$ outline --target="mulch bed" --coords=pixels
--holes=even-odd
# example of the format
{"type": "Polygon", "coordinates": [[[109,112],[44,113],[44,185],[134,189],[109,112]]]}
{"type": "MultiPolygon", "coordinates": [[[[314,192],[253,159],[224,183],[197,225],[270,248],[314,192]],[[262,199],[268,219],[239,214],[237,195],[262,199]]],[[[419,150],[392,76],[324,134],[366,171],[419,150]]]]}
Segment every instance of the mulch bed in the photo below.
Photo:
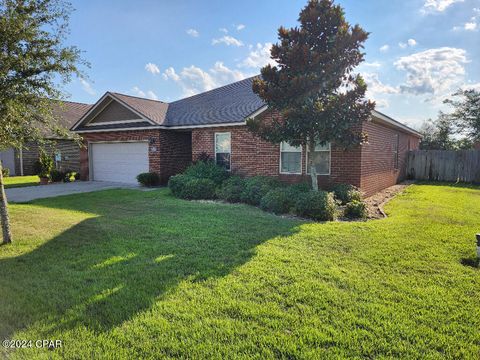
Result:
{"type": "Polygon", "coordinates": [[[379,219],[386,218],[387,216],[383,209],[385,204],[397,195],[405,190],[409,186],[414,182],[411,181],[407,181],[387,188],[364,200],[367,205],[368,217],[370,219],[379,219]]]}

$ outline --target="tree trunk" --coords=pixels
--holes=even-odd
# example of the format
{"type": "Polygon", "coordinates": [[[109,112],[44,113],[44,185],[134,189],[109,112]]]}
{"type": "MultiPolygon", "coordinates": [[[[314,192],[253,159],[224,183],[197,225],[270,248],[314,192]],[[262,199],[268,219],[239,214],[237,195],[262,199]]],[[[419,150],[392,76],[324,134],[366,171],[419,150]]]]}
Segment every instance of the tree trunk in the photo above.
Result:
{"type": "Polygon", "coordinates": [[[312,189],[313,191],[317,191],[319,190],[318,185],[318,178],[316,170],[316,167],[314,162],[313,155],[315,151],[315,143],[309,142],[307,146],[308,148],[307,152],[308,151],[310,156],[308,156],[308,162],[307,166],[309,167],[310,172],[312,189]]]}
{"type": "Polygon", "coordinates": [[[8,207],[7,198],[5,192],[3,180],[3,168],[1,160],[0,162],[0,214],[3,236],[3,244],[7,244],[12,242],[12,236],[10,228],[10,224],[8,212],[8,207]]]}

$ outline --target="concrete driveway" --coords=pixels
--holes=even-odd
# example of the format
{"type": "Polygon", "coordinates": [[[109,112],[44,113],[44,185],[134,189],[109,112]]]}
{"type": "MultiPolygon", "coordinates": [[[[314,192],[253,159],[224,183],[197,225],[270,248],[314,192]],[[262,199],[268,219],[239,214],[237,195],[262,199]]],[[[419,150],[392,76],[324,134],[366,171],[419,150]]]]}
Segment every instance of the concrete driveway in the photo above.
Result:
{"type": "Polygon", "coordinates": [[[71,183],[63,183],[44,185],[6,189],[7,198],[9,202],[26,202],[37,199],[46,198],[79,193],[91,192],[109,189],[119,188],[136,189],[140,189],[140,186],[132,184],[109,182],[85,181],[78,181],[71,183]]]}

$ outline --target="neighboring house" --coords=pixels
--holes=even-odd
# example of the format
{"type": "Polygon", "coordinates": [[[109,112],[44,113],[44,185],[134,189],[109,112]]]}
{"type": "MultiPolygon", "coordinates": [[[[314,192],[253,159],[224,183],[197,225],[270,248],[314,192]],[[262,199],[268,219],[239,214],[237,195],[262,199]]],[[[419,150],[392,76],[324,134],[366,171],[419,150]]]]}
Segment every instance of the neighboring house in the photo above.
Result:
{"type": "MultiPolygon", "coordinates": [[[[73,126],[71,130],[83,136],[85,146],[81,151],[81,174],[83,179],[106,181],[136,182],[135,178],[139,173],[150,171],[158,173],[165,184],[170,176],[180,173],[193,161],[206,153],[234,173],[246,176],[263,175],[274,176],[285,182],[297,182],[310,179],[306,168],[307,154],[304,149],[291,147],[287,144],[272,144],[261,139],[249,131],[246,125],[246,119],[258,116],[271,117],[272,113],[252,90],[253,77],[232,84],[174,102],[168,103],[108,92],[73,126]]],[[[345,151],[333,145],[318,148],[316,152],[318,178],[320,186],[327,186],[336,183],[348,183],[359,186],[368,196],[405,178],[407,151],[418,148],[421,136],[418,132],[374,110],[371,121],[361,124],[361,130],[368,133],[368,144],[345,151]]]]}
{"type": "MultiPolygon", "coordinates": [[[[80,171],[80,147],[77,141],[70,138],[61,138],[49,131],[45,131],[45,139],[52,143],[46,147],[51,156],[55,158],[55,165],[58,170],[65,170],[80,171]]],[[[11,175],[35,175],[35,164],[38,160],[39,156],[39,149],[38,144],[32,143],[28,143],[21,149],[11,149],[1,153],[0,157],[9,159],[2,164],[10,169],[11,175]]],[[[55,107],[56,116],[58,123],[64,128],[68,129],[80,119],[92,105],[66,101],[62,101],[60,106],[55,107]]]]}

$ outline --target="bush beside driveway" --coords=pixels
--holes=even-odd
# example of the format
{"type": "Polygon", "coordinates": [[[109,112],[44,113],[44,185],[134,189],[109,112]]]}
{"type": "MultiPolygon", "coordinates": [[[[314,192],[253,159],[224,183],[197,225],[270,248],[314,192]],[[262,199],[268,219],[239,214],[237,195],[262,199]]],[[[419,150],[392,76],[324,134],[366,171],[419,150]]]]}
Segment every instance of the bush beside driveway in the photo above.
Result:
{"type": "Polygon", "coordinates": [[[11,213],[16,243],[0,248],[0,301],[0,337],[12,339],[62,339],[63,347],[55,350],[23,349],[7,353],[12,358],[186,358],[353,358],[391,357],[399,358],[477,358],[480,348],[478,290],[480,286],[479,269],[471,266],[475,255],[474,235],[478,230],[480,188],[439,185],[413,185],[386,206],[387,220],[349,223],[334,222],[320,224],[279,217],[246,205],[192,202],[174,199],[167,188],[145,192],[122,189],[37,200],[29,204],[11,204],[11,213]]]}

